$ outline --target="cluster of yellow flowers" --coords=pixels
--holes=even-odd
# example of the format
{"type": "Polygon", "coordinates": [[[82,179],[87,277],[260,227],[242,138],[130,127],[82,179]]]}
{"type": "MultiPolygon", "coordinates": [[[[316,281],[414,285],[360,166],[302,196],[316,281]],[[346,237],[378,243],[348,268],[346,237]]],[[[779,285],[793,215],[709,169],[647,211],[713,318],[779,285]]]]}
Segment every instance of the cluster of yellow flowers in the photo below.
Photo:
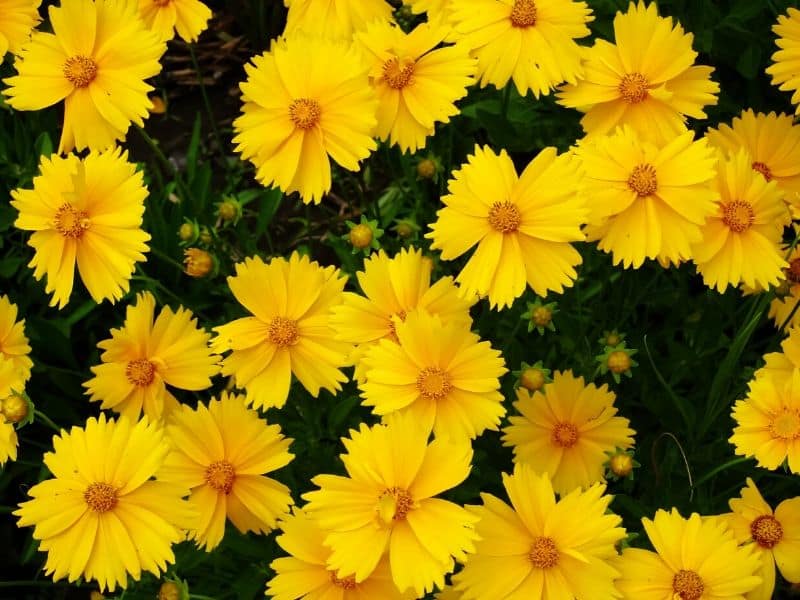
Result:
{"type": "MultiPolygon", "coordinates": [[[[448,122],[471,85],[515,86],[520,95],[556,95],[559,104],[582,111],[585,137],[565,154],[546,147],[518,174],[508,153],[479,145],[451,178],[428,237],[445,262],[472,252],[458,276],[432,280],[433,262],[418,249],[372,253],[357,276],[361,292],[346,291],[343,273],[302,256],[243,259],[227,285],[248,315],[207,332],[187,308],[160,309],[147,291],[128,306],[124,324],[99,344],[102,362],[83,385],[105,413],[55,437],[44,461],[53,476],[31,488],[16,514],[20,526],[32,525],[51,577],[93,580],[112,591],[147,571],[159,575],[175,558],[171,545],[189,538],[209,552],[221,543],[227,519],[241,532],[281,530],[276,540],[289,556],[274,560],[267,593],[275,598],[410,599],[434,592],[442,599],[767,599],[773,594],[776,564],[785,579],[800,583],[800,496],[771,509],[750,479],[728,514],[701,518],[661,510],[642,523],[655,552],[621,546],[627,535],[605,492],[606,469],[626,475],[635,433],[615,406],[616,394],[565,371],[517,391],[515,414],[502,429],[503,443],[513,448],[515,468],[502,479],[509,502],[485,493],[480,506],[463,506],[439,497],[468,478],[474,440],[506,418],[500,379],[508,371],[501,353],[473,332],[469,308],[484,297],[493,309],[508,307],[529,288],[541,297],[573,285],[581,258],[573,243],[589,240],[627,269],[655,259],[665,268],[692,260],[709,288],[745,287],[749,293],[786,284],[771,312],[777,323],[800,323],[800,250],[782,245],[783,228],[800,214],[800,129],[789,115],[744,113],[698,140],[686,120],[703,118],[719,91],[710,67],[697,65],[692,35],[642,1],[614,18],[614,40],[579,46],[593,17],[587,3],[573,0],[406,0],[412,11],[429,17],[408,33],[398,27],[385,0],[288,0],[286,33],[247,66],[233,143],[261,182],[318,203],[331,188],[331,161],[353,171],[382,141],[408,152],[423,148],[438,124],[448,122]],[[257,411],[286,404],[294,377],[312,396],[341,390],[351,366],[363,401],[382,422],[350,431],[341,459],[347,475],[317,475],[302,507],[270,473],[290,463],[289,440],[257,411]],[[194,408],[180,403],[169,389],[206,391],[219,374],[244,393],[226,393],[194,408]]],[[[53,33],[35,30],[39,0],[0,0],[0,55],[13,52],[17,74],[3,81],[8,105],[17,110],[38,110],[64,101],[64,121],[58,154],[43,158],[32,188],[12,192],[17,228],[30,231],[34,274],[60,309],[69,303],[76,269],[94,301],[123,299],[151,238],[142,228],[147,188],[125,151],[117,147],[132,123],[141,127],[151,105],[145,80],[157,74],[169,38],[197,39],[211,12],[196,0],[67,0],[48,9],[53,33]]],[[[781,353],[769,354],[733,413],[736,453],[755,457],[762,468],[800,471],[800,328],[792,328],[781,353]]],[[[31,350],[15,305],[3,295],[0,299],[0,459],[16,458],[15,415],[25,414],[31,350]]],[[[800,11],[792,10],[774,27],[780,38],[770,75],[800,103],[800,11]]]]}

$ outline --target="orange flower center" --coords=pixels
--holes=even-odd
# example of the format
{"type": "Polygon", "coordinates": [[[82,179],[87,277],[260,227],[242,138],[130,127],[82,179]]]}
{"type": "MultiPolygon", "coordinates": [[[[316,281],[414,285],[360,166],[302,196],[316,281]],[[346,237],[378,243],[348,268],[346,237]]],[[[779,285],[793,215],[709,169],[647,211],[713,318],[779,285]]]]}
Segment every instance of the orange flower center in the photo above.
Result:
{"type": "Polygon", "coordinates": [[[537,16],[537,9],[534,0],[515,0],[510,16],[510,19],[513,26],[519,28],[524,28],[532,26],[536,24],[537,16]]]}
{"type": "Polygon", "coordinates": [[[214,489],[227,495],[231,492],[236,476],[234,468],[229,462],[222,460],[213,463],[206,468],[204,477],[207,484],[214,489]]]}
{"type": "Polygon", "coordinates": [[[773,177],[770,169],[765,163],[756,161],[752,163],[752,169],[762,174],[768,183],[770,181],[774,178],[773,177]]]}
{"type": "Polygon", "coordinates": [[[98,68],[94,60],[89,57],[78,55],[67,59],[63,67],[63,73],[66,79],[76,88],[83,88],[88,86],[96,77],[98,68]]]}
{"type": "Polygon", "coordinates": [[[577,443],[579,435],[578,429],[573,423],[562,422],[557,424],[553,430],[552,436],[552,440],[555,444],[564,448],[569,448],[573,446],[577,443]]]}
{"type": "Polygon", "coordinates": [[[129,381],[136,386],[143,387],[151,384],[155,376],[155,365],[146,359],[138,359],[127,362],[126,370],[126,376],[129,381]]]}
{"type": "Polygon", "coordinates": [[[104,513],[113,509],[116,505],[118,501],[117,489],[109,484],[96,482],[89,485],[84,494],[84,500],[91,510],[98,513],[104,513]]]}
{"type": "Polygon", "coordinates": [[[741,233],[748,230],[755,220],[755,214],[752,207],[749,203],[740,201],[735,201],[722,206],[723,215],[722,218],[724,224],[732,231],[736,233],[741,233]]]}
{"type": "Polygon", "coordinates": [[[800,258],[796,258],[790,261],[788,269],[785,271],[787,279],[793,283],[800,283],[800,258]]]}
{"type": "Polygon", "coordinates": [[[445,397],[452,391],[453,387],[449,374],[436,367],[428,367],[419,372],[416,382],[416,385],[419,392],[426,400],[440,400],[445,397]]]}
{"type": "Polygon", "coordinates": [[[779,543],[783,536],[783,529],[781,523],[771,515],[763,515],[756,518],[750,525],[751,534],[754,541],[762,547],[770,549],[779,543]]]}
{"type": "Polygon", "coordinates": [[[357,584],[355,580],[355,576],[353,575],[348,576],[342,579],[338,578],[335,571],[330,571],[330,575],[331,583],[336,586],[342,588],[346,590],[352,590],[356,588],[357,584]]]}
{"type": "Polygon", "coordinates": [[[538,537],[534,540],[528,555],[529,560],[536,568],[543,569],[548,569],[556,566],[559,560],[559,552],[553,540],[548,537],[538,537]]]}
{"type": "Polygon", "coordinates": [[[504,202],[495,202],[491,207],[488,214],[488,220],[491,226],[496,230],[505,234],[517,231],[521,223],[521,214],[517,206],[508,200],[504,202]]]}
{"type": "Polygon", "coordinates": [[[784,409],[781,413],[773,416],[769,424],[769,431],[772,437],[776,439],[793,440],[800,438],[800,411],[784,409]]]}
{"type": "Polygon", "coordinates": [[[395,57],[386,61],[383,66],[383,79],[390,88],[397,89],[401,89],[412,83],[415,63],[412,59],[400,59],[395,57]]]}
{"type": "Polygon", "coordinates": [[[388,509],[387,517],[390,515],[391,519],[396,521],[405,519],[413,504],[413,499],[409,492],[405,489],[397,487],[393,487],[385,490],[379,497],[379,505],[381,510],[388,509]]]}
{"type": "Polygon", "coordinates": [[[58,210],[54,218],[53,226],[62,236],[76,239],[81,238],[85,231],[90,227],[91,223],[87,212],[83,210],[78,210],[68,203],[63,203],[58,210]]]}
{"type": "Polygon", "coordinates": [[[653,194],[658,190],[658,185],[655,167],[649,164],[640,164],[635,167],[631,173],[627,181],[627,186],[640,197],[645,197],[653,194]]]}
{"type": "Polygon", "coordinates": [[[289,110],[289,115],[291,120],[297,128],[307,130],[313,127],[319,122],[321,115],[321,108],[319,104],[316,100],[304,98],[294,100],[290,105],[289,110]]]}
{"type": "Polygon", "coordinates": [[[389,318],[389,328],[390,332],[389,335],[392,339],[397,340],[396,324],[393,317],[396,316],[404,323],[408,314],[402,309],[396,313],[389,318]]]}
{"type": "Polygon", "coordinates": [[[625,101],[631,104],[636,104],[645,100],[648,96],[648,81],[641,73],[635,72],[624,75],[618,87],[619,93],[625,101]]]}
{"type": "Polygon", "coordinates": [[[674,575],[672,585],[674,593],[678,595],[683,600],[698,600],[703,594],[705,587],[703,582],[699,575],[694,571],[682,569],[674,575]]]}
{"type": "Polygon", "coordinates": [[[282,348],[296,344],[299,338],[298,326],[296,321],[280,316],[275,316],[269,324],[268,337],[270,342],[282,348]]]}

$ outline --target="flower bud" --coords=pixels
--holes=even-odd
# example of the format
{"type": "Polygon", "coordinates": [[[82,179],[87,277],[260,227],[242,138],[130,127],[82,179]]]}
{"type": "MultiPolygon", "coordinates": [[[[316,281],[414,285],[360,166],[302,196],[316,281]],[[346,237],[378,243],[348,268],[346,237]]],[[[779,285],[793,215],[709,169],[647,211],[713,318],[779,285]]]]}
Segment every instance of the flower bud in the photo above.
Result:
{"type": "Polygon", "coordinates": [[[214,260],[212,256],[204,250],[197,248],[187,248],[184,253],[184,257],[185,273],[196,278],[201,278],[206,276],[211,273],[214,267],[214,260]]]}
{"type": "Polygon", "coordinates": [[[350,229],[349,236],[349,240],[352,246],[357,249],[362,250],[369,247],[373,240],[373,232],[369,225],[361,223],[362,224],[357,224],[350,229]]]}
{"type": "Polygon", "coordinates": [[[7,422],[12,423],[19,423],[27,417],[29,412],[29,405],[27,400],[22,396],[18,394],[12,394],[12,395],[4,399],[2,403],[2,407],[1,411],[7,422]]]}

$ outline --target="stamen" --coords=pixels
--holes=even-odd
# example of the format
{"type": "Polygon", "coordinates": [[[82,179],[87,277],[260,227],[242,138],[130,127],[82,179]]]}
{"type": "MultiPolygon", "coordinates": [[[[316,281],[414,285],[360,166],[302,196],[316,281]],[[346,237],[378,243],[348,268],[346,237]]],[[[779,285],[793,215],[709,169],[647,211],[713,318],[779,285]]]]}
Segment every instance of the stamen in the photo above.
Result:
{"type": "Polygon", "coordinates": [[[231,492],[236,476],[234,467],[228,461],[222,460],[213,463],[206,468],[205,475],[205,482],[214,489],[227,495],[231,492]]]}
{"type": "Polygon", "coordinates": [[[155,376],[155,365],[146,359],[138,359],[127,362],[126,370],[126,376],[129,381],[136,386],[143,387],[151,384],[155,376]]]}
{"type": "Polygon", "coordinates": [[[280,316],[275,316],[269,324],[268,338],[270,342],[282,348],[296,344],[299,338],[299,333],[296,321],[280,316]]]}
{"type": "Polygon", "coordinates": [[[416,385],[419,392],[426,400],[440,400],[447,396],[453,389],[452,383],[449,374],[436,367],[428,367],[420,371],[416,381],[416,385]]]}
{"type": "Polygon", "coordinates": [[[640,73],[635,72],[624,75],[618,87],[620,94],[625,101],[631,104],[636,104],[645,100],[648,96],[648,80],[640,73]]]}
{"type": "Polygon", "coordinates": [[[77,55],[67,59],[63,67],[63,73],[67,80],[76,88],[82,88],[86,87],[96,78],[98,67],[93,59],[85,56],[77,55]]]}
{"type": "Polygon", "coordinates": [[[573,446],[577,443],[579,436],[578,428],[573,423],[561,422],[556,425],[552,434],[552,440],[554,444],[564,448],[569,448],[573,446]]]}
{"type": "Polygon", "coordinates": [[[114,508],[118,501],[117,489],[106,483],[96,482],[90,484],[84,493],[84,500],[91,510],[98,513],[104,513],[114,508]]]}
{"type": "Polygon", "coordinates": [[[537,20],[537,9],[534,0],[515,0],[510,16],[510,19],[513,26],[519,28],[524,28],[534,26],[537,20]]]}
{"type": "Polygon", "coordinates": [[[522,219],[521,214],[517,206],[513,203],[509,201],[503,202],[495,202],[490,209],[488,216],[488,220],[491,226],[496,230],[502,233],[512,233],[518,230],[522,219]]]}
{"type": "Polygon", "coordinates": [[[385,62],[383,66],[383,78],[389,87],[396,89],[401,89],[413,82],[413,75],[415,64],[413,60],[406,59],[401,61],[399,58],[392,58],[385,62]]]}
{"type": "Polygon", "coordinates": [[[54,218],[53,226],[62,236],[75,239],[79,239],[90,226],[91,222],[87,211],[75,209],[70,203],[64,203],[59,207],[54,218]]]}
{"type": "Polygon", "coordinates": [[[722,206],[723,215],[722,219],[724,224],[732,231],[736,233],[743,233],[751,227],[755,219],[755,214],[752,207],[749,203],[740,201],[735,201],[722,206]]]}
{"type": "Polygon", "coordinates": [[[315,126],[319,121],[321,117],[321,108],[319,104],[316,100],[305,98],[293,100],[289,108],[289,114],[290,118],[297,128],[307,130],[315,126]]]}
{"type": "Polygon", "coordinates": [[[752,522],[750,528],[753,540],[763,548],[771,549],[780,542],[783,537],[783,529],[781,524],[776,518],[771,515],[761,515],[752,522]]]}
{"type": "Polygon", "coordinates": [[[559,560],[559,553],[554,541],[548,537],[537,537],[534,541],[528,554],[529,561],[537,568],[542,569],[548,569],[557,565],[559,560]]]}
{"type": "Polygon", "coordinates": [[[651,165],[644,163],[636,166],[633,170],[627,181],[627,186],[640,197],[645,197],[654,194],[658,188],[656,168],[651,165]]]}

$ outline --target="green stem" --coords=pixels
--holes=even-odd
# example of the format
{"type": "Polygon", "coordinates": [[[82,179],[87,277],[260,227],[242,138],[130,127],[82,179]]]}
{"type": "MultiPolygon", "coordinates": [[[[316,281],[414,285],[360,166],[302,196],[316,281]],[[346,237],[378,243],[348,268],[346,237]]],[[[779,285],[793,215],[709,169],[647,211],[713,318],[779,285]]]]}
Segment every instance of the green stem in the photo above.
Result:
{"type": "Polygon", "coordinates": [[[752,460],[750,457],[738,457],[716,467],[709,472],[698,479],[695,484],[695,489],[701,485],[719,473],[733,466],[752,460]]]}
{"type": "Polygon", "coordinates": [[[61,432],[61,428],[50,419],[47,415],[40,411],[35,409],[34,412],[35,417],[56,432],[59,433],[61,432]]]}
{"type": "Polygon", "coordinates": [[[504,89],[502,101],[502,106],[501,113],[504,120],[507,120],[509,106],[510,104],[511,86],[511,82],[506,84],[504,89]]]}
{"type": "Polygon", "coordinates": [[[184,265],[170,256],[155,247],[151,247],[150,250],[152,254],[165,262],[175,267],[182,272],[184,271],[184,265]]]}
{"type": "Polygon", "coordinates": [[[211,104],[206,91],[201,70],[194,49],[194,44],[188,44],[192,63],[196,73],[201,93],[211,128],[226,170],[229,166],[227,161],[224,158],[224,147],[221,134],[217,126],[211,104]]]}
{"type": "Polygon", "coordinates": [[[158,142],[154,139],[140,126],[136,126],[139,133],[148,146],[170,176],[174,178],[179,191],[183,197],[182,200],[188,199],[190,195],[188,190],[179,171],[166,156],[161,149],[158,142]]]}

